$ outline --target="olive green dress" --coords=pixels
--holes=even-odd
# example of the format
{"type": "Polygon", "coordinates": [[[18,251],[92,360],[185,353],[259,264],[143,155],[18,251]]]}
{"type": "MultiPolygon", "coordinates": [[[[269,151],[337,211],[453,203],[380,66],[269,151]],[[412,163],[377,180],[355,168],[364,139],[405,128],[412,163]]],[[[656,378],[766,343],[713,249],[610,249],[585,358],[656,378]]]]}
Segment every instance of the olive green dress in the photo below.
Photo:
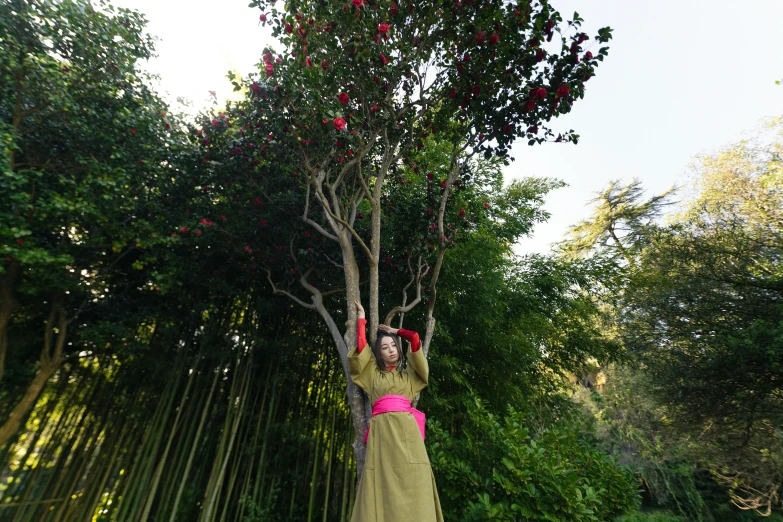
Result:
{"type": "MultiPolygon", "coordinates": [[[[411,413],[405,412],[390,412],[371,417],[365,464],[351,519],[352,522],[442,522],[443,518],[436,488],[435,481],[419,427],[411,413]]],[[[428,384],[428,364],[421,350],[408,353],[408,364],[406,370],[381,371],[378,367],[371,349],[368,345],[359,353],[355,347],[348,354],[352,380],[367,393],[372,403],[384,395],[402,395],[412,400],[428,384]]]]}

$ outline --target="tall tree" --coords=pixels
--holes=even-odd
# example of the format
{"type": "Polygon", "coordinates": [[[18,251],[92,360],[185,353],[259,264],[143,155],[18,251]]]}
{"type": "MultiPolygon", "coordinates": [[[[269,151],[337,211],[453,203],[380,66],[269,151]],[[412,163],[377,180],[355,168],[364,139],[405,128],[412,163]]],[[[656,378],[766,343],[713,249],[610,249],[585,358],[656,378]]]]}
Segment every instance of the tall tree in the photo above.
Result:
{"type": "Polygon", "coordinates": [[[149,90],[147,78],[139,69],[139,62],[150,57],[153,49],[150,37],[144,33],[143,15],[100,2],[96,6],[86,0],[68,0],[59,2],[11,0],[0,5],[0,99],[2,158],[0,229],[0,373],[2,377],[8,351],[15,345],[9,334],[15,316],[43,317],[43,328],[38,339],[38,362],[32,382],[0,428],[0,447],[15,433],[47,381],[68,356],[94,352],[99,346],[78,341],[73,331],[86,326],[78,321],[89,310],[100,306],[112,289],[107,282],[122,261],[132,261],[141,249],[164,239],[151,233],[147,207],[156,194],[155,181],[167,168],[160,161],[175,135],[164,103],[149,90]]]}
{"type": "Polygon", "coordinates": [[[671,204],[673,188],[643,201],[644,190],[639,179],[635,178],[625,185],[619,180],[612,180],[607,188],[596,195],[588,204],[595,205],[591,217],[570,228],[570,237],[559,244],[559,249],[568,257],[577,257],[594,253],[598,250],[611,252],[611,257],[626,263],[631,267],[636,266],[636,256],[643,244],[645,228],[653,224],[667,205],[671,204]]]}
{"type": "MultiPolygon", "coordinates": [[[[288,179],[295,178],[301,200],[297,205],[300,224],[329,244],[337,257],[329,257],[341,274],[339,286],[325,289],[312,285],[317,265],[298,253],[298,244],[287,241],[281,251],[288,266],[259,257],[254,263],[266,273],[273,290],[318,313],[327,324],[347,376],[347,354],[356,336],[356,312],[351,304],[361,297],[361,279],[367,280],[370,336],[384,317],[387,322],[427,300],[423,348],[426,355],[434,333],[437,286],[446,250],[454,243],[455,222],[472,210],[460,207],[456,187],[470,178],[476,156],[497,156],[507,161],[510,143],[523,136],[531,144],[547,141],[578,141],[575,132],[555,133],[546,122],[571,109],[572,103],[584,95],[584,85],[608,51],[606,46],[589,52],[584,45],[591,38],[580,30],[582,20],[577,14],[567,24],[548,2],[403,3],[355,1],[288,2],[282,12],[274,2],[257,1],[263,23],[271,24],[284,49],[278,56],[270,48],[263,53],[262,78],[246,82],[253,109],[234,121],[234,156],[253,156],[259,180],[266,179],[267,164],[274,163],[288,179]],[[409,182],[418,188],[419,207],[430,211],[409,219],[424,226],[411,232],[401,265],[411,264],[411,298],[380,315],[380,269],[390,257],[382,248],[384,221],[395,209],[384,201],[391,182],[409,182]],[[330,309],[323,300],[326,293],[340,292],[340,302],[330,309]],[[339,327],[335,314],[344,315],[346,328],[339,327]]],[[[348,394],[356,437],[355,449],[361,474],[364,447],[360,443],[368,422],[366,397],[348,380],[348,394]]],[[[218,118],[201,131],[205,135],[229,122],[218,118]]],[[[612,33],[605,27],[592,40],[600,44],[608,41],[612,33]]],[[[265,192],[258,191],[272,203],[282,194],[265,192]]],[[[203,146],[212,144],[206,135],[203,146]]]]}

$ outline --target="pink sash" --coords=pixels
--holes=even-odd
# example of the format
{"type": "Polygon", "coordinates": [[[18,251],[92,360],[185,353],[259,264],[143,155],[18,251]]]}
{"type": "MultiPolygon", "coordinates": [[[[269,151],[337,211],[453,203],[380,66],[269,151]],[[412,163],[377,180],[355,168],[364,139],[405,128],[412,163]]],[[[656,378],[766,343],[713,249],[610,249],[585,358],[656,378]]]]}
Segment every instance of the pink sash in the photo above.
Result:
{"type": "MultiPolygon", "coordinates": [[[[392,412],[407,412],[412,414],[418,425],[422,436],[423,441],[425,437],[425,425],[426,417],[424,413],[412,407],[410,401],[407,397],[399,395],[386,395],[381,397],[373,404],[372,411],[372,417],[385,413],[392,412]]],[[[365,445],[369,435],[370,427],[368,426],[363,439],[365,445]]]]}

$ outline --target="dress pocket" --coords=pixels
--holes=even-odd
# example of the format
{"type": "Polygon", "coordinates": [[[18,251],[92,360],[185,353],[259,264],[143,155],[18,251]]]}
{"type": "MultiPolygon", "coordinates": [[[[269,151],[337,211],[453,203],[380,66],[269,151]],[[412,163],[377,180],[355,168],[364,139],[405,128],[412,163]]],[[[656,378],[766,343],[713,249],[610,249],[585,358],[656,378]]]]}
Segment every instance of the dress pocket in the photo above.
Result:
{"type": "Polygon", "coordinates": [[[414,464],[430,464],[429,460],[419,427],[412,414],[406,415],[405,431],[404,429],[409,463],[414,464]]]}

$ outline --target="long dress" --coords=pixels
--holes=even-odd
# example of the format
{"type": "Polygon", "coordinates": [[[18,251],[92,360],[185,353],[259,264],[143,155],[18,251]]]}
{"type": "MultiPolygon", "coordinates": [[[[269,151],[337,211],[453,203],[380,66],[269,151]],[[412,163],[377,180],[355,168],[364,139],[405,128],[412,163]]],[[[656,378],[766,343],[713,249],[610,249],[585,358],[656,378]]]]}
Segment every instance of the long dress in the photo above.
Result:
{"type": "MultiPolygon", "coordinates": [[[[442,515],[434,477],[419,426],[410,412],[389,412],[372,417],[366,451],[366,460],[350,522],[443,522],[442,515]]],[[[408,355],[408,366],[403,370],[381,371],[376,364],[374,355],[364,340],[364,320],[359,320],[359,344],[348,353],[352,380],[367,393],[372,404],[385,394],[402,395],[411,400],[428,384],[428,365],[422,351],[418,350],[418,335],[413,332],[400,330],[399,334],[416,341],[408,355]]]]}

